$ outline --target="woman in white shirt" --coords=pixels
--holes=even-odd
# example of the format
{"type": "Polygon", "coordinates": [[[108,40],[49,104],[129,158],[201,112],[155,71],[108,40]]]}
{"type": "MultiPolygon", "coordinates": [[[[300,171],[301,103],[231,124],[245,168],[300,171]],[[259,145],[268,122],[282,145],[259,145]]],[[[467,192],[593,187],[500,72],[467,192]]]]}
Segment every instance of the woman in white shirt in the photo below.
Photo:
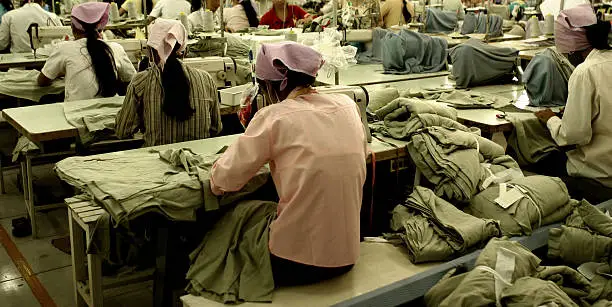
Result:
{"type": "Polygon", "coordinates": [[[151,21],[156,18],[161,18],[175,20],[179,19],[180,13],[190,14],[191,10],[191,5],[189,1],[183,0],[159,0],[154,7],[150,14],[149,19],[151,21]]]}
{"type": "Polygon", "coordinates": [[[146,11],[147,15],[150,14],[157,1],[147,0],[126,0],[121,6],[119,10],[119,14],[122,15],[128,13],[128,9],[130,5],[132,5],[133,2],[134,8],[137,14],[144,14],[143,5],[146,5],[146,11]]]}
{"type": "Polygon", "coordinates": [[[226,31],[233,32],[237,32],[242,31],[251,27],[257,27],[259,24],[259,22],[255,8],[250,0],[232,0],[233,6],[234,7],[230,8],[224,9],[224,23],[226,31]]]}
{"type": "Polygon", "coordinates": [[[598,21],[590,5],[586,4],[562,11],[557,19],[555,30],[556,47],[559,52],[567,54],[571,63],[577,66],[569,79],[567,105],[560,119],[551,109],[536,112],[536,115],[548,128],[552,137],[559,146],[576,146],[571,150],[551,157],[535,165],[543,174],[560,177],[566,184],[572,198],[579,199],[583,198],[594,204],[599,203],[612,198],[612,120],[612,88],[608,85],[612,77],[612,51],[607,39],[611,28],[610,22],[598,21]]]}
{"type": "Polygon", "coordinates": [[[38,77],[38,84],[45,87],[58,77],[65,76],[65,101],[91,99],[97,97],[108,97],[115,96],[120,88],[125,89],[136,71],[124,49],[117,43],[106,43],[100,39],[101,33],[108,21],[109,3],[91,2],[75,6],[72,10],[72,29],[75,40],[61,43],[58,48],[50,56],[38,77]]]}

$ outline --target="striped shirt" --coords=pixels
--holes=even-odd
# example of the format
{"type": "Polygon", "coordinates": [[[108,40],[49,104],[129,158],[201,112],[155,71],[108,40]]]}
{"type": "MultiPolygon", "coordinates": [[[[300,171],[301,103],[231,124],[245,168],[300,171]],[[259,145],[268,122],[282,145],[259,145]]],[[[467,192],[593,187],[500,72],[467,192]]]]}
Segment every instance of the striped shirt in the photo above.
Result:
{"type": "Polygon", "coordinates": [[[139,130],[144,133],[145,146],[154,146],[207,138],[218,135],[222,128],[221,119],[216,86],[213,80],[207,72],[188,67],[183,65],[184,70],[190,83],[190,104],[195,111],[191,117],[184,121],[178,121],[174,118],[166,115],[163,111],[163,88],[161,82],[160,70],[155,66],[135,75],[128,88],[123,106],[116,118],[116,135],[120,138],[130,137],[139,130]]]}

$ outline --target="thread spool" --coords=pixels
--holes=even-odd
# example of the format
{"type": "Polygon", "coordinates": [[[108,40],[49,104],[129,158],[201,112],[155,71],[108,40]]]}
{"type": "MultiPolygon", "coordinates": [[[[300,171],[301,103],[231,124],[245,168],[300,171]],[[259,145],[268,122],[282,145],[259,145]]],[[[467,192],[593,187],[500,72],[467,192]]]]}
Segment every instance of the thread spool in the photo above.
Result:
{"type": "Polygon", "coordinates": [[[120,19],[118,7],[116,3],[115,2],[111,2],[110,6],[110,10],[109,15],[111,22],[116,22],[120,19]]]}
{"type": "Polygon", "coordinates": [[[186,14],[183,12],[182,11],[179,15],[179,19],[181,23],[184,26],[188,33],[191,32],[189,26],[188,18],[186,14]]]}
{"type": "Polygon", "coordinates": [[[203,30],[206,32],[213,32],[214,30],[214,25],[213,12],[209,10],[207,10],[204,12],[203,19],[203,30]]]}
{"type": "Polygon", "coordinates": [[[552,14],[549,14],[545,16],[545,24],[544,31],[545,35],[553,35],[554,33],[554,26],[555,22],[554,17],[552,14]]]}
{"type": "Polygon", "coordinates": [[[297,42],[298,38],[298,34],[291,30],[291,31],[285,34],[285,38],[288,42],[289,41],[297,42]]]}
{"type": "Polygon", "coordinates": [[[529,28],[530,32],[529,37],[532,38],[538,37],[542,35],[542,30],[541,32],[539,21],[537,17],[535,16],[534,16],[529,19],[529,28]]]}
{"type": "Polygon", "coordinates": [[[127,3],[128,18],[133,19],[137,19],[138,17],[138,13],[136,10],[135,3],[132,1],[128,2],[127,3]]]}

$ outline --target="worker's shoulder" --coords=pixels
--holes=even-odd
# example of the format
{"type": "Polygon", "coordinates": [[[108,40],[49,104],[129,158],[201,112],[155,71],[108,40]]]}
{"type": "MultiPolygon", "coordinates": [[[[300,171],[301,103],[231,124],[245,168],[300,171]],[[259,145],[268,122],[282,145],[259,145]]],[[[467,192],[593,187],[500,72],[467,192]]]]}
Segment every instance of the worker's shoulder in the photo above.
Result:
{"type": "Polygon", "coordinates": [[[590,54],[584,62],[576,67],[572,75],[580,76],[593,75],[597,76],[599,72],[606,72],[612,70],[612,50],[594,50],[592,54],[590,54]]]}

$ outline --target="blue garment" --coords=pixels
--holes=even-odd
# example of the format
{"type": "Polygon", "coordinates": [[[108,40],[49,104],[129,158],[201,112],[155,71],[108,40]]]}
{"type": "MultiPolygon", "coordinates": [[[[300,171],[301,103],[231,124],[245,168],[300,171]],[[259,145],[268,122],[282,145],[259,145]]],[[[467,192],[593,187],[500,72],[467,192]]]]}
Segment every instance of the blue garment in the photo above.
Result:
{"type": "Polygon", "coordinates": [[[530,105],[537,106],[565,106],[568,94],[568,81],[575,67],[562,55],[553,49],[549,48],[537,54],[525,69],[522,80],[525,85],[526,90],[530,100],[530,105]]]}
{"type": "Polygon", "coordinates": [[[389,31],[383,39],[382,52],[382,62],[385,73],[396,74],[424,73],[441,71],[446,69],[447,49],[448,45],[446,40],[438,37],[433,37],[404,29],[398,34],[389,31]]]}
{"type": "Polygon", "coordinates": [[[519,52],[517,49],[506,47],[497,47],[489,45],[477,39],[471,39],[449,50],[452,64],[452,74],[456,79],[456,87],[463,88],[491,83],[513,73],[516,66],[516,61],[519,52]]]}
{"type": "Polygon", "coordinates": [[[443,11],[439,9],[435,8],[427,8],[426,10],[425,33],[450,33],[454,31],[456,26],[458,22],[457,13],[452,11],[443,11]]]}

